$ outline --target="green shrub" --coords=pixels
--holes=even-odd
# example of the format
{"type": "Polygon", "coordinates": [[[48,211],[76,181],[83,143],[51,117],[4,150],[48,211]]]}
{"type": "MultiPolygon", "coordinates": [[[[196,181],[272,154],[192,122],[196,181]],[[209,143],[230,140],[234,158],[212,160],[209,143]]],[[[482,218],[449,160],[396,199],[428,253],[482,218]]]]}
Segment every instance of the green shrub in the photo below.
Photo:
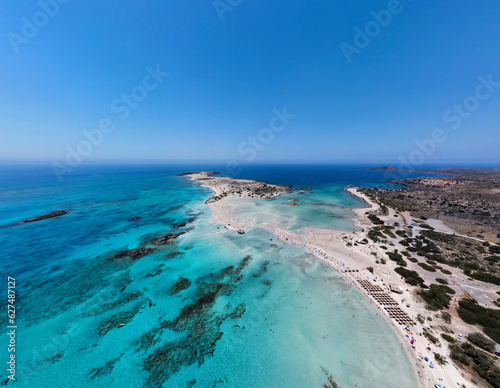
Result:
{"type": "Polygon", "coordinates": [[[484,261],[485,260],[491,263],[495,263],[500,262],[500,257],[498,256],[486,256],[488,257],[484,257],[484,261]]]}
{"type": "Polygon", "coordinates": [[[403,259],[403,256],[396,250],[393,252],[387,252],[387,254],[390,260],[396,261],[396,262],[403,259]]]}
{"type": "Polygon", "coordinates": [[[407,266],[407,264],[402,255],[396,250],[393,252],[387,252],[387,254],[392,261],[396,261],[399,266],[403,267],[407,266]]]}
{"type": "Polygon", "coordinates": [[[500,369],[496,368],[495,368],[489,372],[486,378],[487,381],[495,388],[500,388],[500,369]]]}
{"type": "Polygon", "coordinates": [[[489,352],[494,352],[496,347],[495,342],[492,341],[485,337],[482,333],[478,332],[467,335],[467,338],[470,342],[479,347],[489,352]]]}
{"type": "Polygon", "coordinates": [[[451,314],[445,311],[442,311],[441,314],[442,319],[447,323],[450,324],[452,319],[452,318],[451,314]]]}
{"type": "Polygon", "coordinates": [[[431,284],[430,288],[425,292],[420,293],[421,297],[426,301],[429,309],[434,310],[440,310],[444,308],[449,308],[449,303],[451,300],[451,295],[455,294],[455,291],[447,286],[443,285],[431,284]]]}
{"type": "Polygon", "coordinates": [[[436,272],[436,269],[429,265],[425,263],[418,263],[418,267],[419,266],[425,270],[431,272],[436,272]]]}
{"type": "Polygon", "coordinates": [[[480,351],[470,344],[468,343],[462,343],[461,347],[466,355],[470,357],[474,361],[475,365],[474,368],[478,373],[481,377],[485,378],[487,376],[487,372],[492,365],[492,360],[484,353],[480,351]]]}
{"type": "Polygon", "coordinates": [[[498,245],[490,245],[488,249],[489,249],[490,252],[496,254],[500,254],[500,246],[498,245]]]}
{"type": "Polygon", "coordinates": [[[374,224],[378,225],[382,225],[385,223],[379,217],[373,214],[369,214],[368,217],[370,221],[374,224]]]}
{"type": "Polygon", "coordinates": [[[435,345],[438,346],[440,346],[440,341],[428,331],[424,331],[424,336],[431,342],[435,345]]]}
{"type": "Polygon", "coordinates": [[[487,283],[495,284],[496,285],[500,285],[500,277],[490,273],[484,272],[478,272],[466,273],[466,271],[464,271],[464,273],[474,279],[487,283]]]}
{"type": "Polygon", "coordinates": [[[458,361],[464,365],[466,366],[470,365],[470,359],[465,353],[461,347],[457,345],[451,345],[450,348],[450,357],[458,361]]]}
{"type": "Polygon", "coordinates": [[[442,333],[441,336],[443,339],[450,343],[455,343],[455,342],[454,338],[447,334],[442,333]]]}
{"type": "Polygon", "coordinates": [[[434,357],[436,362],[440,365],[445,365],[445,358],[444,358],[438,353],[434,352],[434,357]]]}
{"type": "Polygon", "coordinates": [[[378,242],[382,239],[380,238],[384,238],[383,234],[379,231],[374,229],[373,229],[369,231],[367,235],[368,235],[368,239],[369,238],[374,242],[378,242]]]}
{"type": "Polygon", "coordinates": [[[459,303],[458,313],[461,319],[468,324],[475,325],[477,324],[483,326],[483,332],[498,344],[500,344],[500,310],[486,308],[478,304],[477,301],[469,299],[461,299],[459,303]]]}
{"type": "Polygon", "coordinates": [[[413,285],[417,285],[423,283],[424,281],[418,274],[416,271],[412,271],[405,268],[399,267],[397,267],[393,270],[405,279],[406,283],[413,285]]]}
{"type": "Polygon", "coordinates": [[[485,327],[484,326],[483,331],[486,335],[492,339],[498,344],[500,344],[500,328],[485,327]]]}
{"type": "Polygon", "coordinates": [[[437,280],[435,281],[441,284],[448,284],[448,281],[445,279],[439,278],[434,279],[437,280]]]}

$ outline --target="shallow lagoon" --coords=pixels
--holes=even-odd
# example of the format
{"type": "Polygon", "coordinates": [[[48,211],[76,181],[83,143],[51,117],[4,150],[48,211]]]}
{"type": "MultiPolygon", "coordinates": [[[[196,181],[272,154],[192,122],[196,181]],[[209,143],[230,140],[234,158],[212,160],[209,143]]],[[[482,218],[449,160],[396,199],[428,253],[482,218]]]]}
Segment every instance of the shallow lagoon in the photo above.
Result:
{"type": "MultiPolygon", "coordinates": [[[[347,285],[336,272],[298,248],[284,244],[265,231],[253,228],[244,235],[226,231],[218,225],[210,223],[208,209],[203,202],[211,193],[173,174],[181,171],[97,171],[75,177],[62,184],[31,185],[22,181],[3,188],[0,209],[4,225],[59,209],[69,210],[68,214],[58,218],[0,229],[0,237],[4,247],[1,259],[3,273],[17,278],[19,339],[18,346],[18,386],[31,387],[72,386],[140,387],[144,386],[317,387],[327,382],[326,370],[341,387],[417,387],[416,377],[396,335],[387,323],[358,291],[347,285]],[[181,277],[190,280],[186,289],[172,288],[181,277]],[[185,233],[177,237],[165,238],[167,233],[185,233]],[[139,252],[136,248],[153,250],[139,252]]],[[[312,221],[316,226],[336,218],[346,228],[352,227],[349,208],[360,205],[347,194],[335,195],[336,188],[319,186],[297,207],[282,206],[280,198],[268,203],[278,220],[293,212],[289,227],[296,228],[312,221]]]]}

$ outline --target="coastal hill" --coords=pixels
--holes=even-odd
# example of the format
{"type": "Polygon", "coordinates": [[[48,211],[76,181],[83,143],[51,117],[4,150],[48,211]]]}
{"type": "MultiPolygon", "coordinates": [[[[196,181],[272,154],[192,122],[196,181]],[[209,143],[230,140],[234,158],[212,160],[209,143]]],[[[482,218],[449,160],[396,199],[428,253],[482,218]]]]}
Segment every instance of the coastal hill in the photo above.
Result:
{"type": "MultiPolygon", "coordinates": [[[[379,200],[389,207],[393,207],[399,211],[408,211],[413,214],[427,218],[440,219],[459,233],[475,237],[484,238],[491,242],[500,242],[500,169],[448,168],[429,171],[448,177],[428,177],[397,179],[389,179],[390,182],[405,186],[405,188],[388,190],[379,189],[376,194],[379,200]]],[[[410,171],[408,170],[398,170],[391,166],[372,169],[382,171],[410,171]]]]}
{"type": "Polygon", "coordinates": [[[382,167],[368,168],[364,169],[370,171],[377,171],[400,172],[425,173],[430,173],[442,175],[459,176],[479,176],[500,175],[500,169],[480,168],[468,168],[456,167],[442,168],[430,170],[422,169],[401,169],[391,166],[380,166],[382,167]]]}

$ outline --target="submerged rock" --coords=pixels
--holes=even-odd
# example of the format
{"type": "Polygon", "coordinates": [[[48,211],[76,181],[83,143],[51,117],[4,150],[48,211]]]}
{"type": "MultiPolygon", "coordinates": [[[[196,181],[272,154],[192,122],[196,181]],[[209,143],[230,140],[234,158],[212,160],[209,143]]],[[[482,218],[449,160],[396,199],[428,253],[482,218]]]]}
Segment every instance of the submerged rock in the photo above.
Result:
{"type": "Polygon", "coordinates": [[[160,326],[143,335],[134,344],[142,349],[146,349],[156,344],[161,338],[163,330],[171,330],[183,335],[176,341],[166,342],[146,358],[143,365],[145,370],[149,372],[149,377],[146,384],[153,387],[161,386],[171,377],[179,371],[181,367],[195,364],[202,365],[206,358],[213,355],[217,343],[224,334],[219,330],[225,320],[239,318],[245,313],[246,307],[243,303],[233,309],[228,304],[223,312],[217,315],[214,307],[219,297],[231,295],[236,288],[236,284],[243,278],[242,271],[248,264],[251,258],[247,255],[237,267],[229,266],[217,273],[213,273],[197,280],[198,288],[196,298],[193,302],[183,307],[177,317],[171,320],[160,322],[160,326]]]}
{"type": "Polygon", "coordinates": [[[170,295],[174,295],[184,290],[189,288],[191,285],[191,281],[187,278],[180,277],[172,286],[169,291],[170,295]]]}
{"type": "Polygon", "coordinates": [[[156,277],[162,274],[163,272],[164,265],[159,265],[156,267],[144,277],[148,278],[151,277],[156,277]]]}
{"type": "Polygon", "coordinates": [[[135,249],[119,251],[110,257],[111,260],[124,260],[129,261],[127,260],[133,261],[155,252],[156,250],[153,248],[137,248],[135,249]]]}
{"type": "Polygon", "coordinates": [[[149,242],[155,245],[168,245],[172,243],[179,237],[184,234],[186,233],[184,232],[170,232],[158,238],[154,239],[149,242]]]}
{"type": "Polygon", "coordinates": [[[22,221],[22,223],[27,223],[39,221],[43,220],[58,217],[67,214],[67,211],[57,211],[50,213],[40,216],[32,218],[22,221]]]}
{"type": "Polygon", "coordinates": [[[333,377],[325,368],[321,367],[321,369],[326,376],[327,380],[327,383],[323,384],[322,387],[325,388],[342,388],[337,385],[337,384],[333,379],[333,377]]]}
{"type": "Polygon", "coordinates": [[[99,336],[103,336],[107,334],[111,329],[122,327],[128,323],[132,321],[135,316],[141,309],[142,305],[140,304],[130,309],[116,314],[102,321],[97,328],[97,333],[99,336]]]}
{"type": "Polygon", "coordinates": [[[60,361],[64,354],[64,351],[63,351],[59,353],[49,359],[49,362],[53,363],[53,364],[60,361]]]}
{"type": "Polygon", "coordinates": [[[98,315],[108,312],[113,309],[116,309],[125,305],[143,296],[143,292],[138,291],[137,292],[125,294],[119,299],[113,302],[103,304],[82,314],[82,317],[86,317],[98,315]]]}
{"type": "Polygon", "coordinates": [[[193,216],[184,221],[177,223],[172,224],[172,228],[175,229],[184,227],[193,222],[198,218],[193,216]]]}
{"type": "Polygon", "coordinates": [[[118,357],[109,361],[103,366],[98,368],[94,368],[90,370],[89,374],[92,380],[100,376],[111,373],[114,368],[114,365],[120,360],[121,356],[118,357]]]}
{"type": "Polygon", "coordinates": [[[167,253],[162,257],[165,259],[171,259],[180,256],[185,255],[185,253],[176,249],[173,250],[167,253]]]}
{"type": "Polygon", "coordinates": [[[268,267],[271,261],[267,260],[265,261],[264,261],[258,271],[256,271],[253,275],[254,277],[258,277],[262,276],[265,272],[267,272],[268,267]]]}

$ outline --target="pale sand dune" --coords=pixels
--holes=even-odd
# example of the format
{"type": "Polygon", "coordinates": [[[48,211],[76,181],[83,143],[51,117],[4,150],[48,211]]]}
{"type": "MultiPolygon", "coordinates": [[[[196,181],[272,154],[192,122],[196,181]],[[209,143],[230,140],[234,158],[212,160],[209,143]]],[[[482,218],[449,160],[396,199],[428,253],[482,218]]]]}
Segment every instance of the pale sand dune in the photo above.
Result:
{"type": "MultiPolygon", "coordinates": [[[[346,233],[332,230],[315,228],[305,228],[292,232],[277,225],[266,223],[255,225],[248,220],[236,222],[231,215],[238,205],[239,198],[253,198],[246,192],[242,195],[230,191],[236,181],[240,187],[247,185],[255,187],[256,181],[219,177],[209,177],[202,173],[189,175],[191,180],[200,182],[202,186],[210,188],[216,196],[226,192],[225,198],[207,203],[212,211],[211,221],[222,225],[229,230],[239,230],[248,227],[256,227],[264,229],[274,234],[284,242],[298,246],[337,270],[349,284],[359,289],[387,320],[401,338],[402,343],[413,362],[421,387],[434,387],[435,383],[448,387],[456,387],[458,383],[470,386],[469,382],[462,376],[462,372],[451,362],[443,367],[434,362],[434,369],[430,368],[424,357],[434,360],[434,351],[449,359],[446,346],[438,347],[428,343],[427,339],[422,336],[422,325],[418,323],[409,336],[415,338],[415,349],[412,348],[403,327],[390,318],[387,312],[370,296],[361,287],[358,280],[369,280],[385,289],[391,284],[400,285],[405,291],[401,296],[391,292],[391,297],[397,301],[402,309],[415,321],[418,313],[426,317],[432,315],[422,304],[418,302],[406,283],[393,270],[395,265],[389,262],[385,265],[376,264],[374,256],[370,253],[380,251],[374,243],[347,246],[347,242],[352,244],[365,238],[366,234],[363,230],[351,233],[346,233]],[[373,274],[368,271],[367,267],[373,267],[373,274]],[[354,270],[360,272],[345,272],[354,270]],[[425,350],[429,346],[431,351],[425,350]],[[405,306],[409,303],[410,307],[405,306]]],[[[353,209],[358,216],[355,220],[356,227],[362,228],[371,224],[365,213],[372,210],[377,210],[380,206],[351,186],[346,190],[365,201],[369,207],[353,209]]],[[[271,198],[287,192],[283,186],[273,185],[279,194],[268,197],[271,198]]]]}

